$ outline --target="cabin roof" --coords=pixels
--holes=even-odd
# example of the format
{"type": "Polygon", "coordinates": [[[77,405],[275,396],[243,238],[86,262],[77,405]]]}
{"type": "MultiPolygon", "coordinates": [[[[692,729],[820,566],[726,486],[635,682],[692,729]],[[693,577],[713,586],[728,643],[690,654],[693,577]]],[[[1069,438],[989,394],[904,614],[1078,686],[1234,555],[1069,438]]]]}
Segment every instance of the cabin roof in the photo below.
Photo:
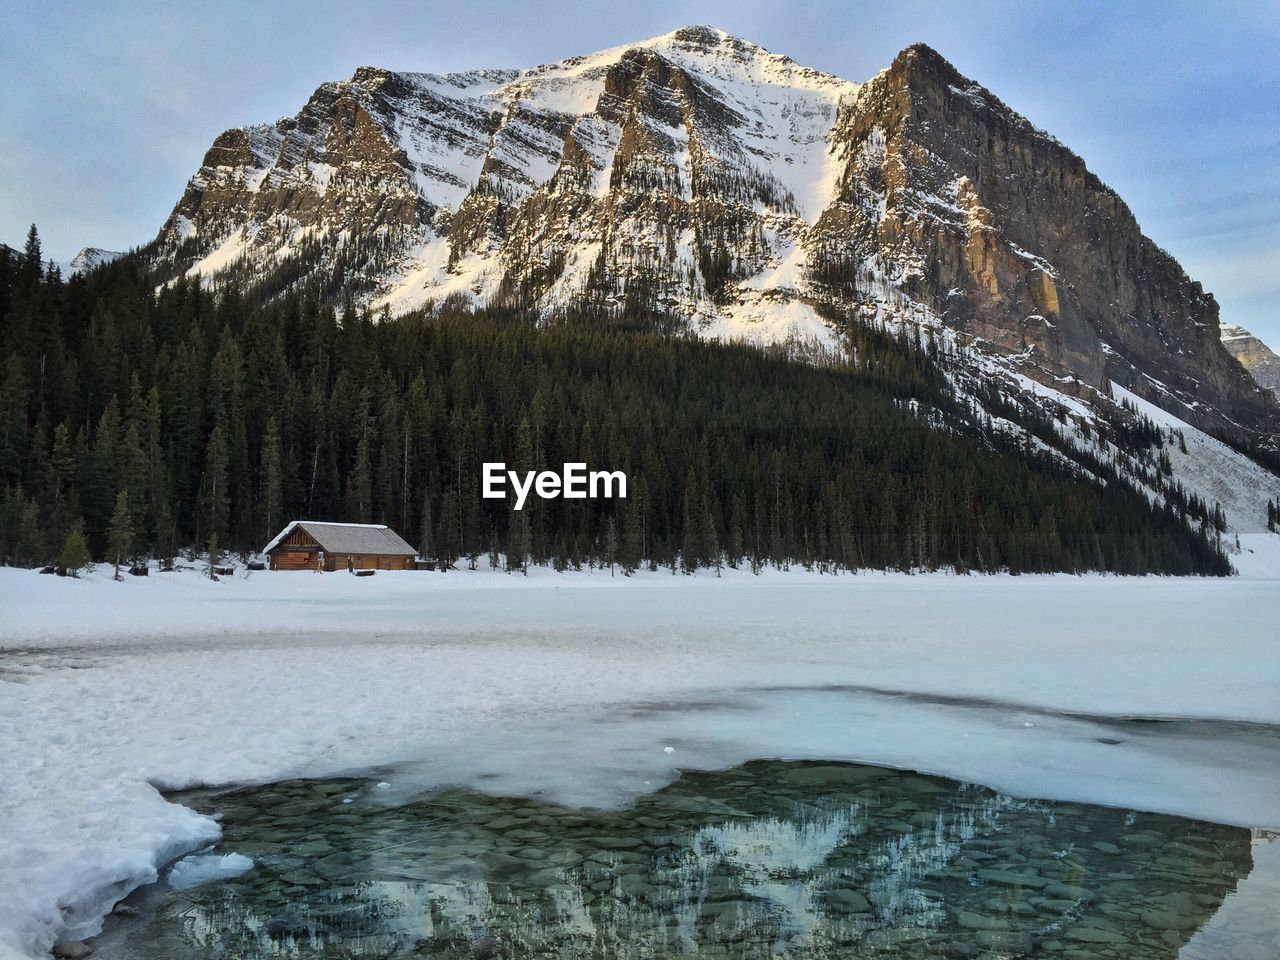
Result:
{"type": "Polygon", "coordinates": [[[390,556],[416,556],[416,550],[386,525],[342,523],[295,520],[290,523],[263,549],[262,553],[269,553],[296,528],[300,527],[314,539],[326,553],[390,556]]]}

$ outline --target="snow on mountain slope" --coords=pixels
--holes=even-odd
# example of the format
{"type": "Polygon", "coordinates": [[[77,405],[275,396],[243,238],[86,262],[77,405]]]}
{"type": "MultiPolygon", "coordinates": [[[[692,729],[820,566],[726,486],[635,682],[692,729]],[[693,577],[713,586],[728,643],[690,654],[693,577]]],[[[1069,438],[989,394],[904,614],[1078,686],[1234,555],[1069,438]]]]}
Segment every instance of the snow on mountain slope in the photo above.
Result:
{"type": "Polygon", "coordinates": [[[68,274],[73,275],[86,272],[104,264],[109,263],[121,257],[124,253],[93,247],[85,247],[72,260],[69,265],[68,274]]]}
{"type": "Polygon", "coordinates": [[[1117,397],[1129,401],[1141,413],[1157,424],[1181,433],[1188,447],[1184,453],[1179,443],[1166,444],[1175,476],[1190,490],[1196,491],[1207,503],[1219,503],[1226,513],[1230,529],[1241,534],[1258,534],[1266,531],[1266,499],[1280,500],[1280,478],[1247,457],[1117,384],[1113,384],[1117,397]]]}
{"type": "Polygon", "coordinates": [[[1210,433],[1275,449],[1280,431],[1280,404],[1248,376],[1219,340],[1217,304],[1144,234],[1126,206],[1067,149],[924,46],[909,47],[886,69],[861,86],[817,71],[712,28],[692,27],[652,39],[525,70],[488,70],[442,75],[360,68],[350,80],[321,85],[297,116],[269,125],[229,130],[218,138],[147,255],[163,280],[188,275],[255,286],[270,296],[307,282],[334,299],[347,295],[392,315],[454,299],[547,317],[588,303],[599,314],[635,300],[708,338],[797,344],[803,357],[825,356],[843,349],[842,328],[864,322],[939,345],[945,373],[975,413],[969,426],[1025,434],[1029,448],[1077,463],[1091,477],[1089,456],[1101,456],[1156,499],[1161,482],[1149,451],[1120,450],[1104,437],[1130,417],[1112,398],[1124,395],[1164,412],[1198,439],[1176,458],[1175,479],[1211,505],[1222,500],[1232,534],[1253,535],[1272,483],[1210,433]],[[1032,435],[982,400],[994,387],[1032,412],[1060,418],[1056,438],[1032,435]]]}
{"type": "Polygon", "coordinates": [[[1280,478],[1244,455],[1157,406],[1126,390],[1118,384],[1112,384],[1117,399],[1128,402],[1142,415],[1176,435],[1179,441],[1164,444],[1163,451],[1170,461],[1172,479],[1210,505],[1220,505],[1225,514],[1227,527],[1222,544],[1237,573],[1248,579],[1280,579],[1280,534],[1266,528],[1266,503],[1270,500],[1280,502],[1280,478]]]}
{"type": "MultiPolygon", "coordinates": [[[[632,262],[655,252],[652,218],[622,209],[618,187],[665,188],[680,203],[740,201],[746,191],[752,219],[778,218],[783,230],[814,220],[829,200],[839,168],[827,149],[840,100],[858,88],[711,28],[689,28],[656,38],[522,71],[483,71],[444,75],[399,73],[361,67],[350,81],[322,85],[297,118],[227,132],[220,137],[161,235],[173,254],[185,245],[198,251],[184,272],[215,279],[252,260],[256,272],[281,264],[316,237],[338,246],[367,231],[397,245],[371,303],[400,312],[458,293],[478,303],[493,297],[512,263],[529,268],[528,250],[506,250],[508,240],[538,246],[563,215],[568,259],[560,269],[582,278],[603,244],[624,248],[609,251],[632,262]],[[526,226],[491,223],[494,206],[518,207],[533,202],[526,226]],[[500,252],[511,263],[490,262],[500,252]]],[[[699,273],[695,227],[687,213],[668,231],[668,274],[699,273]]],[[[581,291],[561,284],[553,304],[581,291]]]]}
{"type": "Polygon", "coordinates": [[[1113,381],[1105,391],[1067,382],[1070,392],[1029,378],[1020,368],[1018,359],[981,351],[965,354],[959,337],[937,324],[928,328],[941,349],[939,361],[958,399],[989,419],[988,430],[1009,434],[1097,482],[1088,465],[1092,459],[1102,462],[1158,506],[1168,501],[1172,487],[1200,500],[1210,509],[1221,508],[1225,523],[1221,544],[1237,573],[1247,578],[1280,579],[1280,533],[1266,530],[1267,502],[1280,502],[1280,477],[1243,453],[1113,381]],[[1054,433],[1049,442],[1031,432],[1026,425],[988,412],[984,392],[995,386],[1002,400],[1034,416],[1047,417],[1054,433]],[[1160,446],[1118,444],[1114,428],[1137,425],[1144,417],[1161,432],[1160,446]],[[1167,457],[1167,472],[1162,472],[1159,459],[1167,457]]]}
{"type": "MultiPolygon", "coordinates": [[[[562,272],[544,298],[548,307],[566,304],[582,292],[588,272],[610,241],[609,233],[626,237],[631,248],[622,258],[642,259],[653,245],[651,223],[630,221],[611,194],[623,171],[641,166],[649,177],[659,178],[675,200],[693,204],[702,198],[698,180],[717,175],[761,180],[776,194],[774,203],[756,202],[768,232],[795,235],[812,222],[830,199],[839,167],[826,148],[841,97],[856,91],[856,85],[812,70],[719,31],[695,28],[522,72],[512,81],[484,91],[477,108],[501,114],[485,160],[460,178],[473,182],[485,177],[498,194],[521,203],[541,191],[547,203],[560,186],[552,183],[574,150],[582,153],[582,187],[590,211],[580,241],[566,252],[562,272]],[[645,52],[683,72],[694,92],[640,105],[622,105],[628,71],[650,68],[645,52]]],[[[493,297],[506,272],[484,256],[458,258],[451,244],[429,236],[416,246],[373,306],[400,312],[458,294],[478,302],[493,297]]],[[[738,305],[716,305],[696,289],[677,296],[691,314],[705,314],[708,335],[768,342],[798,332],[830,339],[830,330],[811,309],[794,303],[778,317],[755,296],[738,305]]],[[[696,229],[692,221],[667,238],[671,274],[699,273],[696,229]]],[[[804,252],[794,242],[786,251],[793,259],[804,252]]],[[[436,206],[457,210],[450,197],[436,206]]],[[[493,252],[492,242],[478,252],[493,252]]]]}
{"type": "Polygon", "coordinates": [[[307,283],[335,302],[345,297],[393,315],[455,299],[549,316],[584,303],[610,311],[633,297],[706,336],[764,342],[802,337],[833,348],[847,322],[923,325],[948,331],[1030,380],[1085,398],[1113,381],[1200,428],[1255,439],[1280,433],[1280,405],[1250,380],[1218,341],[1217,303],[1141,231],[1128,208],[1067,149],[923,45],[910,47],[863,85],[825,74],[710,27],[689,27],[659,37],[524,70],[483,70],[443,75],[360,68],[350,79],[321,85],[296,116],[219,135],[147,254],[162,283],[187,275],[252,286],[270,296],[307,283]]]}

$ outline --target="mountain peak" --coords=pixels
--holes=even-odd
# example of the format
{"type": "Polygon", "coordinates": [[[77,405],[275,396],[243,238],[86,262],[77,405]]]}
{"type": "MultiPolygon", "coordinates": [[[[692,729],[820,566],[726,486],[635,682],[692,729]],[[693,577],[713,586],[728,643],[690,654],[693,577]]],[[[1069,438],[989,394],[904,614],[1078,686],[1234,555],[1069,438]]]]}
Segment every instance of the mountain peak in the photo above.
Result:
{"type": "Polygon", "coordinates": [[[670,32],[625,46],[657,48],[671,46],[708,50],[719,48],[728,48],[742,52],[769,53],[764,48],[746,39],[710,25],[700,24],[683,27],[670,32]]]}
{"type": "Polygon", "coordinates": [[[551,317],[591,295],[617,303],[644,277],[659,308],[704,335],[762,341],[832,337],[831,312],[949,329],[1057,389],[1107,392],[1112,381],[1216,429],[1266,427],[1280,416],[1216,340],[1217,306],[1141,233],[1128,208],[1071,154],[922,42],[906,47],[874,81],[861,85],[806,67],[712,26],[694,24],[657,37],[522,70],[485,70],[439,75],[360,68],[350,82],[324,83],[290,123],[235,129],[217,140],[151,250],[162,275],[243,276],[271,291],[310,281],[396,315],[458,297],[480,305],[518,296],[522,307],[551,317]]]}
{"type": "Polygon", "coordinates": [[[950,66],[948,62],[936,49],[924,42],[916,42],[902,49],[895,58],[895,63],[902,62],[916,62],[950,66]]]}
{"type": "Polygon", "coordinates": [[[1225,347],[1240,363],[1260,386],[1280,396],[1280,357],[1262,341],[1242,326],[1223,324],[1220,329],[1220,337],[1225,347]]]}
{"type": "Polygon", "coordinates": [[[740,43],[744,42],[739,38],[733,37],[726,32],[708,25],[691,25],[672,32],[664,36],[676,41],[707,46],[716,45],[732,40],[740,43]]]}
{"type": "Polygon", "coordinates": [[[945,83],[954,84],[958,81],[965,84],[971,84],[970,80],[962,75],[954,66],[934,48],[923,42],[917,42],[903,49],[895,58],[890,68],[890,73],[901,73],[929,77],[945,83]]]}
{"type": "Polygon", "coordinates": [[[69,274],[74,275],[87,272],[105,264],[110,263],[124,255],[122,252],[112,251],[94,247],[85,247],[74,257],[69,266],[69,274]]]}
{"type": "Polygon", "coordinates": [[[561,63],[565,65],[592,64],[611,62],[636,50],[649,51],[672,61],[685,68],[704,69],[708,64],[723,63],[747,64],[759,63],[793,64],[789,58],[774,54],[757,44],[710,25],[691,25],[660,35],[611,47],[583,57],[574,57],[561,63]]]}

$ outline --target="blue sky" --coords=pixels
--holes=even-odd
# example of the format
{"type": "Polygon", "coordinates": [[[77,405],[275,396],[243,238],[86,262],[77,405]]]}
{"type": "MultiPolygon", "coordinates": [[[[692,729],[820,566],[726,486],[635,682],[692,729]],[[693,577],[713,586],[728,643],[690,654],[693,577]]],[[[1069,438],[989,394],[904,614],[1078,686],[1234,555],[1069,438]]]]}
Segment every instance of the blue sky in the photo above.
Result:
{"type": "Polygon", "coordinates": [[[602,0],[539,5],[511,0],[308,2],[121,0],[114,2],[6,0],[5,30],[0,33],[0,239],[18,245],[33,220],[40,228],[48,255],[64,261],[86,244],[121,250],[153,237],[214,136],[228,127],[294,114],[318,83],[347,76],[359,65],[434,71],[487,66],[527,66],[663,33],[691,23],[710,23],[817,68],[859,81],[873,75],[910,42],[927,41],[964,72],[1074,149],[1130,204],[1143,228],[1219,298],[1224,322],[1244,324],[1275,347],[1280,341],[1280,3],[1199,3],[1005,2],[684,3],[602,0]]]}

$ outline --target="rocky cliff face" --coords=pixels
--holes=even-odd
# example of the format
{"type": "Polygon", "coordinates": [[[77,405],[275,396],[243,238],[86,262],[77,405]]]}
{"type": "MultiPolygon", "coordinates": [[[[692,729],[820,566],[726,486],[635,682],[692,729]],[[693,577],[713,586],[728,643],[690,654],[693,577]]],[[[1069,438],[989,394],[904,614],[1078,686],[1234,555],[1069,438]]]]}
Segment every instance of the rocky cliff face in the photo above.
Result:
{"type": "Polygon", "coordinates": [[[1071,392],[1115,382],[1191,421],[1217,426],[1196,410],[1207,399],[1229,419],[1264,431],[1276,427],[1276,409],[1217,344],[1218,304],[1167,254],[1142,234],[1130,210],[1076,155],[960,74],[929,47],[917,46],[904,51],[889,69],[865,85],[843,111],[832,140],[847,159],[836,200],[818,223],[813,242],[873,277],[884,278],[948,327],[978,339],[1014,361],[1029,375],[1071,392]]]}
{"type": "Polygon", "coordinates": [[[1260,386],[1280,396],[1280,357],[1262,342],[1242,327],[1225,325],[1221,329],[1221,336],[1223,344],[1229,353],[1238,360],[1260,386]]]}
{"type": "Polygon", "coordinates": [[[1219,343],[1217,303],[1141,231],[1127,207],[1068,150],[921,45],[905,50],[888,69],[861,86],[821,73],[710,28],[693,27],[644,42],[528,70],[435,75],[360,69],[350,80],[322,85],[294,119],[222,133],[148,252],[164,281],[184,273],[251,282],[269,294],[309,280],[327,297],[351,296],[395,314],[458,296],[551,314],[587,297],[608,305],[638,294],[706,335],[772,341],[796,336],[832,340],[841,317],[919,326],[1068,395],[1110,394],[1112,381],[1202,427],[1257,436],[1280,430],[1280,410],[1219,343]]]}

